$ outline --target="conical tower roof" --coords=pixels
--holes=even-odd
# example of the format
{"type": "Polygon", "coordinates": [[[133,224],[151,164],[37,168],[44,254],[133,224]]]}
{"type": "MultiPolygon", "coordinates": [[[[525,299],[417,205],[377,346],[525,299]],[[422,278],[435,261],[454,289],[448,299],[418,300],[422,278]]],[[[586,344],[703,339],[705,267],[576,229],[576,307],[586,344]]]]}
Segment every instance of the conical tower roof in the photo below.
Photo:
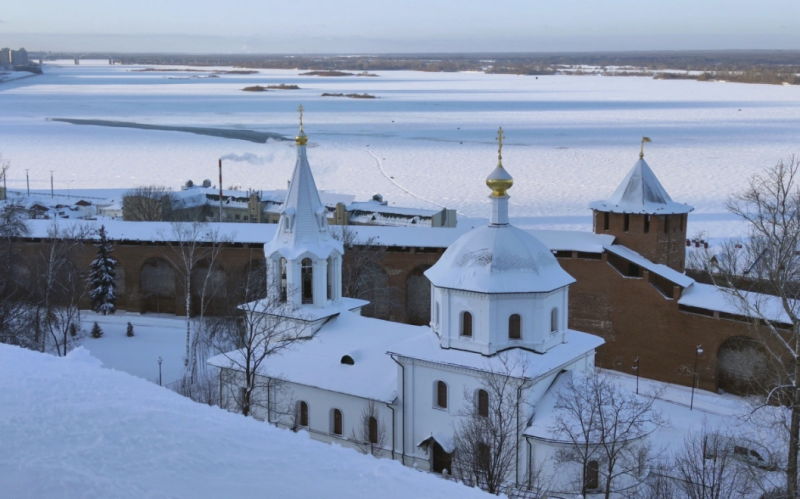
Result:
{"type": "Polygon", "coordinates": [[[288,193],[280,217],[279,226],[271,242],[265,246],[265,253],[268,257],[278,251],[288,260],[293,260],[306,253],[310,253],[322,259],[327,258],[333,249],[343,255],[343,244],[332,237],[327,224],[327,209],[322,203],[308,161],[306,148],[307,136],[303,130],[302,123],[296,140],[297,148],[297,158],[288,193]]]}
{"type": "Polygon", "coordinates": [[[694,208],[685,204],[674,202],[668,194],[644,159],[640,158],[609,199],[601,201],[596,201],[590,204],[590,208],[597,211],[617,213],[661,215],[672,214],[683,214],[691,212],[694,208]]]}

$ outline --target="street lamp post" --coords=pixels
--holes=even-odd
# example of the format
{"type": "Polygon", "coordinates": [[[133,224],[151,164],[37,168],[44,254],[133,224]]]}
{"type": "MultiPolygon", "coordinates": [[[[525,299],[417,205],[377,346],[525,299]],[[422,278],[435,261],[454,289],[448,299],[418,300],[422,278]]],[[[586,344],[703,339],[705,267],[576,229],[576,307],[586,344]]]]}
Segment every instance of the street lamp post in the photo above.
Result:
{"type": "Polygon", "coordinates": [[[693,401],[695,389],[698,380],[697,365],[699,356],[703,354],[703,350],[701,345],[696,346],[696,355],[695,359],[693,377],[693,381],[690,405],[690,410],[693,410],[693,401]]]}
{"type": "Polygon", "coordinates": [[[637,356],[636,360],[635,358],[634,364],[632,368],[636,376],[636,393],[638,396],[639,392],[639,368],[640,358],[637,356]]]}
{"type": "Polygon", "coordinates": [[[163,359],[159,356],[158,360],[157,360],[159,367],[159,386],[162,386],[162,370],[161,366],[162,366],[163,359]]]}

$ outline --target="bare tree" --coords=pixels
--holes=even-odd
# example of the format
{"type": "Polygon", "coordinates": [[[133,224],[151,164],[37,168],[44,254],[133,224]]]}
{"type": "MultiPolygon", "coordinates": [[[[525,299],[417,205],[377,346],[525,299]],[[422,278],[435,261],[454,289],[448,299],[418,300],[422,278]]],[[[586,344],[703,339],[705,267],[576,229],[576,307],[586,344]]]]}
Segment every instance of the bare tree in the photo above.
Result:
{"type": "Polygon", "coordinates": [[[362,412],[358,426],[352,430],[350,439],[356,444],[359,449],[363,452],[377,457],[382,453],[387,440],[387,429],[381,418],[374,401],[370,400],[362,412]]]}
{"type": "Polygon", "coordinates": [[[787,497],[798,498],[798,454],[800,450],[800,185],[798,181],[799,160],[792,157],[752,177],[744,190],[732,196],[727,203],[728,210],[743,219],[748,224],[748,239],[733,239],[721,245],[719,252],[708,258],[713,267],[712,276],[720,289],[726,292],[739,311],[742,318],[751,320],[749,330],[752,336],[759,339],[765,353],[763,363],[768,364],[761,370],[762,376],[751,376],[750,380],[764,396],[757,408],[772,411],[776,405],[787,408],[776,419],[774,427],[785,435],[786,446],[784,464],[787,497]]]}
{"type": "Polygon", "coordinates": [[[601,490],[607,499],[613,494],[637,488],[647,477],[647,471],[654,462],[654,458],[646,441],[646,436],[667,423],[654,407],[655,394],[648,396],[634,394],[617,385],[607,375],[600,372],[582,373],[568,373],[565,389],[558,393],[555,407],[557,414],[551,429],[555,436],[568,442],[569,446],[557,454],[556,461],[563,464],[577,464],[579,470],[574,480],[584,495],[590,490],[601,490]]]}
{"type": "Polygon", "coordinates": [[[528,366],[523,356],[503,351],[494,358],[495,362],[488,364],[480,376],[481,389],[476,392],[465,387],[464,394],[467,403],[457,412],[461,418],[455,428],[453,439],[454,447],[452,467],[454,477],[469,485],[475,486],[494,494],[500,493],[509,481],[515,481],[515,468],[522,432],[527,419],[523,414],[526,410],[525,390],[530,387],[530,380],[527,376],[528,366]]]}
{"type": "Polygon", "coordinates": [[[230,240],[220,235],[218,226],[213,228],[208,223],[193,221],[195,222],[172,222],[170,235],[161,234],[162,239],[168,242],[162,254],[177,272],[182,280],[186,315],[186,341],[184,365],[186,378],[193,382],[198,365],[196,351],[198,333],[193,341],[191,324],[193,291],[198,291],[199,318],[197,323],[202,324],[209,301],[217,291],[224,288],[224,283],[215,283],[212,278],[219,263],[220,253],[230,240]],[[195,272],[202,261],[204,266],[198,276],[195,272]],[[200,279],[199,283],[193,282],[193,275],[200,279]]]}
{"type": "Polygon", "coordinates": [[[170,188],[156,185],[142,185],[129,190],[123,195],[123,216],[124,220],[135,221],[157,221],[170,220],[171,209],[174,196],[170,188]]]}
{"type": "Polygon", "coordinates": [[[30,279],[29,268],[23,264],[25,260],[19,240],[31,233],[25,220],[20,206],[12,204],[4,207],[0,212],[0,343],[5,343],[32,349],[37,349],[37,344],[34,337],[32,325],[33,307],[30,300],[30,279]]]}
{"type": "MultiPolygon", "coordinates": [[[[216,349],[226,360],[220,374],[223,405],[246,416],[253,415],[254,411],[266,411],[266,419],[271,420],[272,414],[293,416],[295,411],[289,392],[279,373],[268,372],[267,363],[270,357],[279,354],[296,345],[314,338],[317,330],[309,326],[305,317],[285,303],[263,299],[240,305],[236,314],[220,324],[213,336],[216,349]]],[[[254,291],[249,287],[263,284],[263,279],[249,273],[242,284],[244,295],[249,297],[254,291]]]]}
{"type": "Polygon", "coordinates": [[[686,436],[683,449],[675,457],[674,468],[680,480],[680,486],[687,499],[744,499],[751,496],[754,489],[752,475],[742,468],[746,465],[737,459],[736,450],[742,447],[737,446],[734,439],[719,432],[703,428],[701,432],[692,433],[686,436]]]}
{"type": "Polygon", "coordinates": [[[7,177],[7,173],[10,169],[11,163],[9,159],[3,157],[2,153],[0,153],[0,177],[2,177],[2,197],[0,197],[0,200],[4,200],[7,199],[6,184],[7,177]]]}
{"type": "Polygon", "coordinates": [[[375,238],[359,239],[355,230],[347,226],[339,226],[339,230],[332,230],[333,237],[341,241],[345,249],[342,268],[342,295],[346,297],[361,299],[370,301],[370,305],[364,308],[363,315],[388,319],[399,311],[399,289],[389,286],[388,277],[381,264],[384,257],[384,249],[375,238]]]}

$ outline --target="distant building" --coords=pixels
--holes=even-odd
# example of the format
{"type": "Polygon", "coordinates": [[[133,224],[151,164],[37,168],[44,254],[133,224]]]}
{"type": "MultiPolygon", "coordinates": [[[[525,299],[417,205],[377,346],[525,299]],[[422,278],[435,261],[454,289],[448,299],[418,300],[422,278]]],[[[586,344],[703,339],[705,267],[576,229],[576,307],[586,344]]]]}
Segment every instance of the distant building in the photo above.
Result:
{"type": "Polygon", "coordinates": [[[12,62],[12,50],[8,48],[2,48],[0,51],[0,65],[6,66],[10,66],[12,62]]]}
{"type": "Polygon", "coordinates": [[[29,60],[27,51],[23,48],[21,48],[17,51],[11,51],[11,63],[16,66],[23,66],[29,64],[29,60]]]}

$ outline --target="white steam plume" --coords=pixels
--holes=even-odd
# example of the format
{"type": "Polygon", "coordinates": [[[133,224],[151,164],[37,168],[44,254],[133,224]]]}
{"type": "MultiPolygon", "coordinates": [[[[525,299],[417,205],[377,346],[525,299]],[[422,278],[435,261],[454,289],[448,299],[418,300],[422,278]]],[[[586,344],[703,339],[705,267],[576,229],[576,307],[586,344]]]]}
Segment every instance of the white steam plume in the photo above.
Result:
{"type": "Polygon", "coordinates": [[[234,153],[230,153],[225,155],[220,158],[222,160],[228,160],[236,162],[245,162],[256,165],[263,165],[273,160],[274,155],[261,156],[251,153],[245,153],[240,155],[234,153]]]}

